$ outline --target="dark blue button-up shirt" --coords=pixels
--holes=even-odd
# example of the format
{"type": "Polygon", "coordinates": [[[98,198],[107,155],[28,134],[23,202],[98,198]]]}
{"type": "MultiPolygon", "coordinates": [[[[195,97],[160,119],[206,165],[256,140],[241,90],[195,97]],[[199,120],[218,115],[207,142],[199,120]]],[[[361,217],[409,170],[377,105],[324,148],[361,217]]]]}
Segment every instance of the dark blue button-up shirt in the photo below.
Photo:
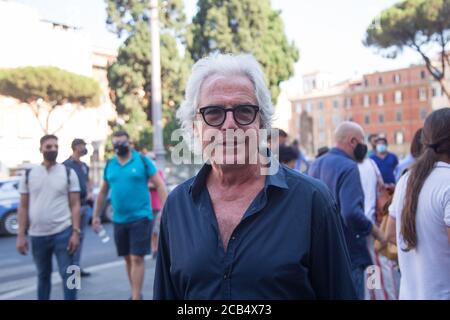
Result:
{"type": "Polygon", "coordinates": [[[226,252],[221,241],[218,225],[206,185],[206,179],[212,167],[205,165],[197,176],[180,185],[170,194],[163,210],[154,287],[154,299],[354,299],[355,295],[351,277],[350,260],[343,235],[342,227],[334,201],[328,189],[321,182],[282,166],[275,175],[265,177],[265,186],[250,205],[231,237],[226,252]]]}
{"type": "Polygon", "coordinates": [[[324,182],[328,186],[336,200],[339,210],[344,222],[344,231],[352,262],[353,268],[367,266],[372,263],[368,250],[366,236],[372,231],[372,224],[369,219],[365,216],[364,209],[364,194],[362,189],[359,171],[356,162],[349,157],[346,153],[339,149],[333,148],[329,152],[318,159],[311,165],[309,172],[311,176],[319,179],[324,182]]]}

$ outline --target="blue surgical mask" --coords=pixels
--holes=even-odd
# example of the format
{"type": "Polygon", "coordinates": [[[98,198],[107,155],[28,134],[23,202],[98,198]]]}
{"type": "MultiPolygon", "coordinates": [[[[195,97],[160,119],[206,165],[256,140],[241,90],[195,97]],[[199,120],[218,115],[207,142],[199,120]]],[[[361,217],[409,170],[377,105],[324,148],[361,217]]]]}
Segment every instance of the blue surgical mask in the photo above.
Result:
{"type": "Polygon", "coordinates": [[[387,146],[384,144],[377,144],[376,147],[377,152],[380,153],[386,153],[387,150],[387,146]]]}

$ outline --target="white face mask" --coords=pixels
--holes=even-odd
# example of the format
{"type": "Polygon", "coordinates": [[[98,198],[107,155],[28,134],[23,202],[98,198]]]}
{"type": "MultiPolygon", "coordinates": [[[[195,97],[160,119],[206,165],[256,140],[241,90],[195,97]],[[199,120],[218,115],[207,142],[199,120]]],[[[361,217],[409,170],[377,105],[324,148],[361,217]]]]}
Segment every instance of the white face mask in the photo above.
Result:
{"type": "Polygon", "coordinates": [[[387,150],[387,146],[384,144],[377,144],[376,147],[377,152],[380,153],[385,153],[387,150]]]}

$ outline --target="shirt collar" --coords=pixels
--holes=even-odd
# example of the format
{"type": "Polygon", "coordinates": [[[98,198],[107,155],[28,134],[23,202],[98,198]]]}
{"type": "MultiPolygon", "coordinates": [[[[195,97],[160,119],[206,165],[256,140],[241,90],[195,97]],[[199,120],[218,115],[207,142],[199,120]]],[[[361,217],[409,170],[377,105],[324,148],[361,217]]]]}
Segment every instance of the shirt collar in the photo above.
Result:
{"type": "MultiPolygon", "coordinates": [[[[205,163],[203,166],[195,177],[189,187],[189,191],[193,197],[199,194],[206,184],[206,180],[208,175],[212,169],[211,165],[205,163]]],[[[265,191],[271,186],[284,189],[288,189],[289,188],[286,181],[285,171],[286,169],[282,165],[278,163],[279,167],[278,171],[273,175],[268,175],[266,176],[264,189],[265,191]]],[[[272,161],[278,161],[272,158],[271,162],[272,161]]]]}
{"type": "Polygon", "coordinates": [[[354,159],[353,159],[346,153],[342,150],[338,148],[334,147],[328,152],[336,155],[340,155],[345,157],[354,161],[354,159]]]}

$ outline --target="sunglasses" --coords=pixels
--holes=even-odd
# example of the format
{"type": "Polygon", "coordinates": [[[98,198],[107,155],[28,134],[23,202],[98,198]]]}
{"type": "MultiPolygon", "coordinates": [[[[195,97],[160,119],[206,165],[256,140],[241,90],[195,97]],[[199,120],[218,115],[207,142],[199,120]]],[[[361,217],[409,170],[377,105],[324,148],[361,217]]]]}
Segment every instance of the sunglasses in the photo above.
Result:
{"type": "Polygon", "coordinates": [[[228,109],[223,106],[208,106],[200,108],[198,113],[202,115],[203,119],[207,125],[214,127],[218,127],[222,126],[226,119],[227,112],[232,112],[234,121],[238,124],[243,126],[248,125],[254,122],[259,111],[259,107],[255,105],[238,105],[233,108],[228,109]]]}

